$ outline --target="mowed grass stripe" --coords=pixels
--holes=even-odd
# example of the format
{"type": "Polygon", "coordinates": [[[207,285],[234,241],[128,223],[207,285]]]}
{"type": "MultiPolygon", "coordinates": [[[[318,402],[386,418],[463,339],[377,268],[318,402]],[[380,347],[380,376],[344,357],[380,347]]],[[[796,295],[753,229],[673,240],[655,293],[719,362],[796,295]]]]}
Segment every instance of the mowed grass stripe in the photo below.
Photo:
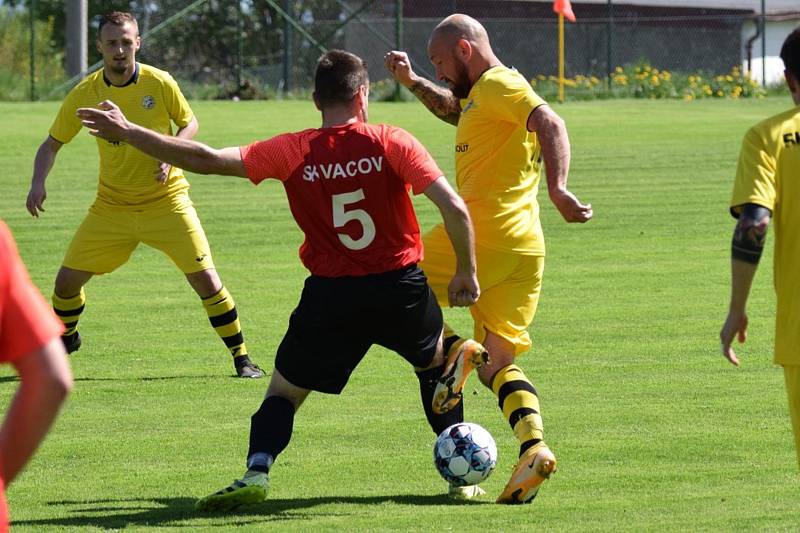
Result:
{"type": "MultiPolygon", "coordinates": [[[[797,476],[780,370],[770,364],[774,305],[769,259],[763,262],[752,294],[750,340],[740,351],[744,367],[733,370],[718,354],[717,334],[727,306],[730,235],[734,224],[726,209],[741,137],[751,124],[790,105],[784,98],[755,101],[650,102],[626,101],[572,103],[555,108],[567,120],[573,151],[570,188],[595,208],[595,219],[583,227],[564,224],[549,202],[543,182],[539,196],[548,249],[543,295],[532,333],[535,347],[519,361],[541,394],[546,436],[560,458],[559,470],[532,506],[508,508],[489,503],[452,504],[443,497],[445,488],[431,464],[432,437],[419,405],[416,379],[403,361],[383,349],[373,348],[341,397],[313,395],[298,413],[293,441],[275,466],[268,503],[235,513],[211,517],[194,514],[193,500],[228,483],[243,470],[250,416],[261,401],[267,382],[234,380],[229,358],[180,272],[161,253],[141,247],[120,271],[90,281],[81,329],[85,346],[71,358],[77,386],[64,413],[42,449],[8,494],[17,530],[196,529],[381,531],[482,528],[499,531],[791,530],[796,526],[797,476]]],[[[268,369],[306,275],[296,256],[302,236],[294,226],[279,183],[252,184],[231,178],[190,175],[192,196],[208,235],[220,274],[236,300],[252,357],[268,369]]],[[[0,215],[12,227],[33,279],[47,297],[68,242],[95,194],[97,167],[94,140],[84,133],[63,149],[48,182],[47,213],[35,221],[23,210],[34,156],[57,110],[57,103],[0,104],[6,123],[20,125],[0,131],[0,152],[7,170],[0,182],[0,215]]],[[[318,114],[310,102],[193,102],[201,127],[198,138],[216,146],[245,144],[283,131],[318,126],[318,114]]],[[[374,103],[370,120],[395,123],[417,135],[452,179],[454,129],[415,104],[374,103]]],[[[466,389],[467,419],[485,426],[496,438],[501,458],[497,470],[484,484],[491,497],[501,492],[518,447],[496,406],[496,399],[473,378],[466,389]]],[[[439,220],[435,209],[423,198],[414,199],[424,229],[439,220]]],[[[9,369],[0,374],[0,405],[7,406],[16,384],[9,369]]],[[[470,320],[463,310],[445,310],[446,317],[462,332],[470,332],[470,320]]]]}

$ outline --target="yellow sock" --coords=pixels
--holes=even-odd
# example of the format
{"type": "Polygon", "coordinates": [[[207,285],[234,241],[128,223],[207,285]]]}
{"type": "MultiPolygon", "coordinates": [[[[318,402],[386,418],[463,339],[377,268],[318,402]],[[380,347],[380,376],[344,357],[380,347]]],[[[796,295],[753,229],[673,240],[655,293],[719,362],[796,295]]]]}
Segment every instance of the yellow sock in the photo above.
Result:
{"type": "Polygon", "coordinates": [[[211,296],[201,299],[208,316],[211,324],[226,346],[230,350],[231,354],[234,358],[248,355],[247,349],[245,345],[237,312],[234,300],[228,292],[224,285],[218,292],[211,296]]]}
{"type": "Polygon", "coordinates": [[[518,366],[510,365],[498,370],[492,382],[492,390],[498,398],[500,407],[504,416],[508,421],[517,439],[520,443],[522,451],[541,441],[543,437],[543,425],[537,391],[518,366]]]}
{"type": "Polygon", "coordinates": [[[63,298],[54,293],[51,298],[54,310],[56,314],[63,323],[65,327],[65,331],[62,336],[71,335],[77,331],[77,326],[80,316],[84,310],[85,302],[85,295],[82,287],[80,291],[77,295],[67,298],[63,298]]]}

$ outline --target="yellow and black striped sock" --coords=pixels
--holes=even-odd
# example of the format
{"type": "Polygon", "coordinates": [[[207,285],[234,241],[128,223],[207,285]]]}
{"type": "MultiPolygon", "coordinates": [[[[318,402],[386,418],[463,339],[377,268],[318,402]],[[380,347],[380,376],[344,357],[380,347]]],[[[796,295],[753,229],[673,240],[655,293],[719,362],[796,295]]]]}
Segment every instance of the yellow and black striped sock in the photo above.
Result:
{"type": "Polygon", "coordinates": [[[492,383],[492,390],[498,398],[500,407],[505,417],[508,421],[517,439],[520,443],[520,455],[526,450],[542,441],[543,437],[543,425],[537,391],[518,366],[510,365],[499,370],[494,377],[492,383]]]}
{"type": "Polygon", "coordinates": [[[226,346],[230,351],[234,359],[248,355],[247,350],[242,333],[234,300],[228,292],[224,285],[218,292],[201,300],[208,315],[211,324],[226,346]]]}
{"type": "Polygon", "coordinates": [[[85,303],[85,295],[82,287],[80,291],[77,295],[65,298],[58,295],[54,292],[51,299],[54,311],[65,327],[64,337],[74,334],[77,330],[78,321],[84,309],[85,303]]]}

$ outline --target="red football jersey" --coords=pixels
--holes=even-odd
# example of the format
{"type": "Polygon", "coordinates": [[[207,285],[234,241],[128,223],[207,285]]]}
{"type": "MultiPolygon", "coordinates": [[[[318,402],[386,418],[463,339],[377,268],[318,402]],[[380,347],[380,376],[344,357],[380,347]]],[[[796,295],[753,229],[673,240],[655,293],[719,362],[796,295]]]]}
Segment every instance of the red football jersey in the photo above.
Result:
{"type": "Polygon", "coordinates": [[[328,277],[357,276],[396,270],[422,260],[422,246],[419,227],[408,191],[419,194],[443,174],[425,148],[409,133],[397,127],[358,122],[342,126],[309,130],[285,134],[240,148],[247,175],[255,185],[268,178],[282,180],[292,214],[306,237],[299,251],[301,260],[313,275],[328,277]]]}
{"type": "Polygon", "coordinates": [[[0,362],[12,361],[37,350],[62,333],[63,325],[32,282],[17,252],[16,246],[6,225],[0,220],[0,362]]]}
{"type": "MultiPolygon", "coordinates": [[[[14,242],[6,225],[0,220],[0,362],[8,362],[16,360],[40,348],[62,333],[63,325],[31,281],[19,256],[14,242]]],[[[4,481],[0,477],[0,533],[8,531],[8,513],[4,493],[4,481]]]]}

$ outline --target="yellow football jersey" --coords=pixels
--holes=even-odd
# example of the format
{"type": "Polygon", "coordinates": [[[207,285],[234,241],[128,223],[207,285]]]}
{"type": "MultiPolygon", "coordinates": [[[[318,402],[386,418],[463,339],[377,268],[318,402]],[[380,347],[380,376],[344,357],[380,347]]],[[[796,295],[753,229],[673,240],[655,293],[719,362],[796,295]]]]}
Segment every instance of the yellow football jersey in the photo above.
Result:
{"type": "Polygon", "coordinates": [[[743,204],[751,202],[771,209],[775,236],[774,265],[774,283],[777,299],[775,350],[775,362],[782,365],[800,365],[800,106],[770,118],[754,126],[745,135],[740,154],[731,205],[732,212],[736,214],[743,204]]]}
{"type": "Polygon", "coordinates": [[[459,192],[468,205],[474,224],[477,243],[494,249],[532,255],[545,255],[545,245],[539,218],[539,205],[536,198],[541,164],[539,143],[536,134],[528,131],[526,126],[529,115],[537,107],[547,103],[532,90],[529,82],[517,71],[503,66],[496,66],[486,71],[473,86],[467,98],[461,101],[461,112],[456,135],[455,155],[456,179],[459,192]]]}
{"type": "MultiPolygon", "coordinates": [[[[168,73],[144,64],[137,63],[135,74],[129,83],[124,86],[114,86],[105,77],[102,69],[90,75],[75,87],[66,97],[48,134],[61,143],[69,143],[81,129],[81,122],[76,116],[76,110],[81,107],[95,107],[104,100],[110,100],[118,106],[130,121],[163,134],[172,134],[172,121],[180,128],[189,124],[193,117],[192,111],[174,79],[168,73]]],[[[158,169],[158,161],[129,145],[97,138],[97,143],[100,159],[98,199],[113,205],[124,206],[140,206],[161,200],[186,190],[190,186],[180,169],[173,167],[166,185],[159,184],[155,179],[158,169]]]]}

